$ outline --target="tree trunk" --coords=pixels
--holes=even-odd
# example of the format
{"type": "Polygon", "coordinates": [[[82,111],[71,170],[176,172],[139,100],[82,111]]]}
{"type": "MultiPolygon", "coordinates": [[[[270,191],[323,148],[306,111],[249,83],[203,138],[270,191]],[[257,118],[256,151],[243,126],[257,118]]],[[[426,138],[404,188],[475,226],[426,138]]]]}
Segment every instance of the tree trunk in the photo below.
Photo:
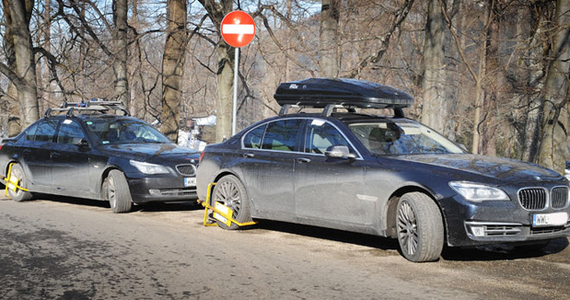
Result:
{"type": "Polygon", "coordinates": [[[319,63],[321,76],[333,78],[337,77],[339,73],[338,51],[339,47],[338,40],[339,14],[339,10],[340,0],[323,0],[320,19],[319,44],[319,63]]]}
{"type": "MultiPolygon", "coordinates": [[[[519,42],[517,48],[522,49],[527,49],[526,54],[527,59],[519,59],[520,69],[527,71],[520,76],[522,82],[526,82],[526,85],[532,88],[533,93],[524,93],[519,96],[523,98],[522,102],[527,107],[524,111],[524,129],[521,134],[520,140],[522,144],[522,150],[521,159],[530,162],[536,161],[537,153],[538,154],[540,118],[542,107],[540,97],[535,96],[543,87],[543,80],[538,80],[542,75],[543,66],[541,56],[544,50],[541,42],[538,37],[544,26],[545,21],[540,21],[533,33],[529,23],[525,22],[518,22],[517,27],[517,36],[526,37],[525,39],[519,42]]],[[[518,20],[524,20],[531,19],[529,6],[524,9],[519,10],[518,20]]]]}
{"type": "Polygon", "coordinates": [[[186,0],[167,0],[167,25],[168,31],[164,51],[162,73],[162,84],[163,98],[162,100],[161,131],[174,142],[177,142],[180,114],[180,110],[182,99],[182,79],[184,66],[185,50],[187,38],[186,26],[187,12],[186,0]]]}
{"type": "Polygon", "coordinates": [[[39,118],[37,91],[36,69],[32,42],[29,27],[32,11],[34,4],[34,0],[12,0],[8,1],[4,0],[4,8],[9,20],[8,25],[13,42],[15,69],[13,73],[3,68],[2,72],[14,83],[17,89],[17,95],[21,119],[21,124],[22,128],[26,127],[35,121],[39,118]]]}
{"type": "Polygon", "coordinates": [[[440,5],[440,0],[429,1],[428,8],[427,21],[424,48],[423,104],[421,118],[422,122],[438,131],[447,135],[448,130],[447,125],[450,121],[449,114],[449,107],[445,91],[445,85],[446,73],[444,69],[445,61],[444,45],[445,39],[445,20],[440,5]]]}
{"type": "MultiPolygon", "coordinates": [[[[216,47],[216,52],[218,60],[217,79],[217,88],[216,127],[216,142],[221,142],[223,139],[228,138],[232,135],[232,121],[233,99],[233,73],[235,50],[234,48],[226,44],[221,36],[216,47]]],[[[231,12],[233,7],[233,0],[220,0],[219,2],[212,0],[199,0],[208,13],[211,20],[215,25],[220,35],[221,35],[221,23],[225,15],[231,12]]]]}
{"type": "Polygon", "coordinates": [[[235,63],[235,48],[228,45],[222,40],[221,40],[216,47],[216,51],[218,59],[217,86],[217,101],[216,138],[216,142],[220,142],[232,135],[233,98],[234,65],[235,63]]]}
{"type": "Polygon", "coordinates": [[[497,121],[498,90],[503,82],[499,68],[499,22],[493,12],[495,3],[491,2],[489,6],[487,33],[486,35],[485,66],[484,72],[480,73],[480,77],[485,79],[484,99],[483,103],[484,119],[480,124],[479,128],[481,137],[480,148],[482,154],[496,156],[496,147],[497,137],[495,136],[498,119],[497,121]]]}
{"type": "Polygon", "coordinates": [[[546,82],[543,109],[544,116],[542,124],[542,137],[539,149],[538,163],[542,165],[553,169],[563,174],[565,167],[565,159],[567,156],[567,146],[570,114],[569,113],[570,87],[568,75],[570,72],[570,27],[566,26],[570,23],[570,0],[558,0],[556,10],[556,21],[555,23],[557,32],[554,38],[550,57],[552,57],[548,71],[546,82]]]}
{"type": "Polygon", "coordinates": [[[113,67],[115,77],[114,88],[114,99],[123,102],[128,110],[130,106],[130,95],[127,71],[128,45],[127,41],[128,27],[127,21],[128,15],[128,0],[114,0],[113,15],[115,25],[114,32],[115,57],[113,67]]]}

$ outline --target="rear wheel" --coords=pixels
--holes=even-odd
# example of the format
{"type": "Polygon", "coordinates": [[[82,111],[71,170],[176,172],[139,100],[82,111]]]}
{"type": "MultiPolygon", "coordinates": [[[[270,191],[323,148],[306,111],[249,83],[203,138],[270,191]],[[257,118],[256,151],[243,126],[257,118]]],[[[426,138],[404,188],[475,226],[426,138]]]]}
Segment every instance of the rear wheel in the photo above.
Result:
{"type": "Polygon", "coordinates": [[[398,203],[396,223],[398,239],[402,255],[407,259],[414,262],[436,261],[440,256],[443,248],[444,240],[444,233],[442,216],[438,207],[432,199],[423,193],[415,192],[402,195],[398,203]]]}
{"type": "Polygon", "coordinates": [[[105,180],[104,185],[105,192],[111,208],[114,213],[122,213],[129,212],[132,207],[132,199],[129,188],[128,183],[125,176],[121,171],[117,170],[111,170],[108,176],[105,180]]]}
{"type": "MultiPolygon", "coordinates": [[[[20,164],[14,163],[11,168],[11,174],[9,174],[12,182],[17,182],[18,187],[23,187],[27,184],[25,175],[23,170],[20,164]]],[[[29,192],[28,192],[16,187],[12,188],[8,187],[8,196],[15,201],[19,202],[31,199],[33,195],[29,192]]],[[[10,186],[8,182],[8,186],[10,186]]]]}
{"type": "MultiPolygon", "coordinates": [[[[210,205],[214,208],[217,201],[233,210],[233,218],[240,223],[250,222],[252,220],[250,213],[249,200],[244,186],[238,178],[232,175],[228,175],[221,178],[215,185],[210,205]]],[[[229,226],[217,220],[219,226],[225,229],[235,230],[240,227],[234,223],[229,226]]]]}

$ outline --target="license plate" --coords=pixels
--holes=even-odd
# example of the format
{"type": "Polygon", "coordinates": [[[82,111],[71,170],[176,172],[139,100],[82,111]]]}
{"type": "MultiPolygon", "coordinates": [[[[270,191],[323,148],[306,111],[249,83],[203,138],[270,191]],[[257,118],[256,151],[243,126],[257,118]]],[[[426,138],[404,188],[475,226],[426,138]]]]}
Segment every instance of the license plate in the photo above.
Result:
{"type": "Polygon", "coordinates": [[[194,177],[192,178],[184,178],[184,186],[187,187],[192,187],[196,186],[196,178],[194,177]]]}
{"type": "Polygon", "coordinates": [[[533,227],[548,226],[560,226],[565,225],[568,221],[568,214],[565,212],[558,212],[560,213],[540,214],[534,214],[533,217],[533,227]]]}

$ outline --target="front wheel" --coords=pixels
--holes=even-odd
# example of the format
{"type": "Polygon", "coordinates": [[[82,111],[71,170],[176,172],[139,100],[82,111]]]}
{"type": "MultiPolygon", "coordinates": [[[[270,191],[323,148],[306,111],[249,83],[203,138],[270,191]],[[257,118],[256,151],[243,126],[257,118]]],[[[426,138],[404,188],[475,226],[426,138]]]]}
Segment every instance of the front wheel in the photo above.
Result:
{"type": "Polygon", "coordinates": [[[405,258],[413,262],[417,262],[436,261],[440,256],[443,248],[444,240],[444,232],[442,216],[439,208],[433,200],[425,194],[417,192],[402,195],[398,203],[396,224],[398,240],[402,254],[405,258]]]}
{"type": "MultiPolygon", "coordinates": [[[[233,217],[237,222],[242,223],[250,222],[252,220],[250,212],[249,201],[245,187],[238,178],[232,175],[228,175],[221,178],[215,185],[210,205],[215,208],[215,202],[219,202],[230,208],[233,212],[233,217]]],[[[232,223],[228,226],[224,223],[217,220],[218,225],[223,228],[226,229],[234,230],[239,228],[238,224],[232,223]]]]}
{"type": "MultiPolygon", "coordinates": [[[[12,182],[16,182],[19,187],[23,187],[27,184],[25,175],[23,170],[20,164],[14,163],[11,168],[11,174],[9,174],[10,180],[12,182]]],[[[19,188],[15,187],[12,188],[8,187],[8,196],[15,201],[19,202],[31,199],[33,195],[29,192],[23,190],[19,188]]],[[[11,184],[5,183],[9,186],[11,184]]]]}
{"type": "Polygon", "coordinates": [[[103,187],[105,192],[111,208],[114,213],[122,213],[129,212],[132,207],[132,199],[129,188],[128,183],[125,176],[121,171],[117,170],[111,170],[107,178],[105,179],[103,187]]]}

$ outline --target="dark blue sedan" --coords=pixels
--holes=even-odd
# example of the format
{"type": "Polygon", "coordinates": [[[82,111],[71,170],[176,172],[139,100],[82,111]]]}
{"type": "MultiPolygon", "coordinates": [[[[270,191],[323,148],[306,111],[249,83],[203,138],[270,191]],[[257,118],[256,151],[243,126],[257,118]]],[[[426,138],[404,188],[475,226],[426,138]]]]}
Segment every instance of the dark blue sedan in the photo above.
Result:
{"type": "Polygon", "coordinates": [[[311,79],[281,84],[274,98],[283,106],[280,115],[254,124],[222,143],[207,146],[203,153],[197,177],[199,199],[206,199],[210,182],[215,184],[210,198],[212,208],[217,202],[231,209],[234,221],[230,224],[218,221],[222,228],[237,229],[237,224],[257,219],[266,219],[326,227],[398,239],[402,254],[410,261],[420,262],[438,260],[444,246],[465,247],[501,243],[535,249],[545,246],[552,239],[569,236],[569,183],[561,174],[537,165],[509,159],[469,154],[460,146],[420,123],[404,117],[402,109],[411,104],[412,98],[402,91],[370,82],[346,79],[311,79]],[[291,112],[294,107],[319,108],[317,112],[291,112]]]}
{"type": "Polygon", "coordinates": [[[109,107],[99,102],[88,107],[64,108],[65,115],[52,115],[53,111],[27,128],[14,138],[4,139],[0,149],[0,176],[5,179],[8,196],[16,201],[31,199],[35,193],[42,193],[109,201],[113,211],[117,213],[130,211],[133,203],[164,202],[196,199],[196,170],[199,154],[192,150],[177,146],[153,127],[142,121],[132,117],[108,113],[109,107]]]}

